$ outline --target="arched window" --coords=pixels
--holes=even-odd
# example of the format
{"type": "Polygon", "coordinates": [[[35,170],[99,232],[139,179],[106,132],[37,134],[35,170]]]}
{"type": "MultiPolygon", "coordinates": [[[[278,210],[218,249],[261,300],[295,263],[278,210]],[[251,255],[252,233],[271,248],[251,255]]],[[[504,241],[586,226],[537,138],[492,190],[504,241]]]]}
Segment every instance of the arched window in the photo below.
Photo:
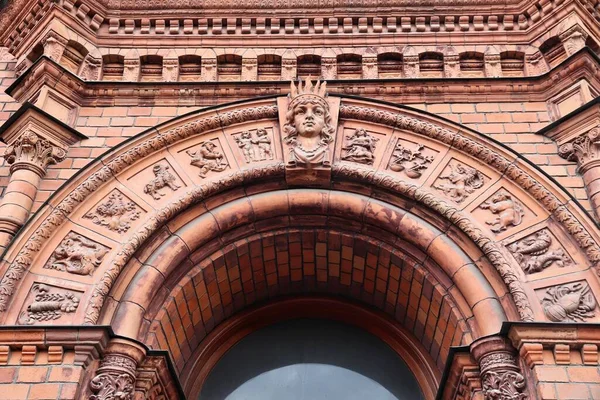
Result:
{"type": "Polygon", "coordinates": [[[303,55],[297,58],[297,74],[299,78],[306,78],[308,77],[317,78],[321,76],[321,57],[316,55],[303,55]]]}
{"type": "Polygon", "coordinates": [[[402,76],[403,64],[403,58],[401,53],[395,53],[389,52],[387,53],[383,53],[378,55],[378,73],[380,78],[398,78],[402,76]]]}
{"type": "Polygon", "coordinates": [[[120,55],[114,54],[111,54],[103,56],[102,79],[110,81],[118,81],[122,80],[124,69],[124,57],[120,55]]]}
{"type": "Polygon", "coordinates": [[[460,64],[461,76],[470,77],[482,77],[485,75],[484,68],[484,57],[483,53],[477,52],[465,52],[460,54],[459,59],[460,64]]]}
{"type": "Polygon", "coordinates": [[[436,52],[426,52],[419,55],[419,64],[421,76],[428,77],[434,77],[439,78],[443,77],[444,66],[443,63],[443,54],[436,52]]]}
{"type": "Polygon", "coordinates": [[[280,56],[276,55],[262,55],[258,57],[258,79],[263,81],[268,80],[278,80],[281,78],[282,60],[280,56]]]}
{"type": "Polygon", "coordinates": [[[238,81],[241,79],[242,61],[242,57],[238,55],[230,54],[218,56],[217,61],[217,72],[219,81],[238,81]]]}
{"type": "Polygon", "coordinates": [[[162,81],[163,57],[156,55],[147,55],[141,57],[140,62],[141,63],[140,68],[141,68],[140,79],[142,81],[162,81]]]}
{"type": "Polygon", "coordinates": [[[357,54],[343,54],[337,56],[337,77],[340,79],[360,79],[362,76],[362,56],[357,54]]]}
{"type": "Polygon", "coordinates": [[[500,53],[501,59],[501,65],[503,76],[524,76],[524,53],[520,52],[512,51],[504,52],[500,53]]]}
{"type": "Polygon", "coordinates": [[[201,57],[196,55],[184,55],[179,57],[179,81],[196,81],[200,80],[201,76],[201,72],[202,62],[201,57]]]}

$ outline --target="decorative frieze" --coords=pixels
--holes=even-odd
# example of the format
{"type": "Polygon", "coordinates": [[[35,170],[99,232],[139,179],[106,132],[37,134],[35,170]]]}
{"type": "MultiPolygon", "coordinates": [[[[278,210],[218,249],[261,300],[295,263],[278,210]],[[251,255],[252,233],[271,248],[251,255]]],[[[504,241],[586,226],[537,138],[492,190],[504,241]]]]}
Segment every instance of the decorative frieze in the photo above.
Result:
{"type": "Polygon", "coordinates": [[[102,262],[109,249],[104,246],[81,235],[71,231],[61,242],[44,266],[45,269],[50,269],[67,272],[71,274],[80,275],[92,275],[95,270],[102,262]]]}
{"type": "Polygon", "coordinates": [[[595,316],[595,311],[597,303],[595,298],[588,284],[582,281],[555,286],[547,289],[542,300],[542,305],[546,316],[553,322],[584,322],[595,316]]]}

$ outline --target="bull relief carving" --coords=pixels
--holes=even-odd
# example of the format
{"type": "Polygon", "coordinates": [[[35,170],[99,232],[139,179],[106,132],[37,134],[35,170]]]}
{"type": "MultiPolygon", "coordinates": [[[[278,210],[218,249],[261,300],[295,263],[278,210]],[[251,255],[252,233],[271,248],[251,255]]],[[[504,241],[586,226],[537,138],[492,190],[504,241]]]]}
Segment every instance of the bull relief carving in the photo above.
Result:
{"type": "Polygon", "coordinates": [[[577,282],[548,288],[542,300],[542,305],[546,316],[553,322],[582,322],[595,316],[596,300],[587,283],[583,282],[577,282]]]}
{"type": "Polygon", "coordinates": [[[40,283],[33,284],[32,290],[35,294],[34,301],[27,307],[26,311],[22,312],[19,318],[19,324],[26,325],[32,325],[41,322],[56,320],[65,314],[75,312],[81,299],[71,292],[62,290],[40,283]]]}
{"type": "Polygon", "coordinates": [[[497,217],[484,222],[489,225],[491,230],[496,233],[502,232],[513,226],[518,226],[522,221],[524,214],[524,209],[522,204],[507,192],[502,190],[497,193],[488,201],[478,206],[481,208],[489,211],[497,217]]]}
{"type": "Polygon", "coordinates": [[[104,202],[103,200],[95,209],[90,211],[82,217],[86,219],[91,219],[94,224],[102,226],[112,231],[119,233],[125,233],[130,229],[131,223],[139,218],[142,210],[132,201],[115,189],[104,202]]]}
{"type": "Polygon", "coordinates": [[[174,192],[182,187],[176,183],[176,178],[169,170],[171,166],[160,164],[156,164],[153,168],[153,172],[155,176],[149,183],[145,185],[143,192],[153,197],[154,200],[160,200],[166,194],[158,191],[166,187],[167,187],[174,192]]]}
{"type": "Polygon", "coordinates": [[[203,142],[198,149],[194,151],[189,150],[185,152],[191,157],[190,164],[200,169],[198,175],[202,178],[206,178],[209,172],[221,172],[228,168],[229,165],[222,151],[219,151],[217,144],[212,141],[203,142]]]}
{"type": "Polygon", "coordinates": [[[290,156],[287,164],[288,168],[300,167],[309,169],[317,167],[331,168],[331,158],[329,144],[333,142],[335,130],[331,125],[332,121],[328,103],[325,98],[326,94],[326,82],[313,84],[309,77],[303,85],[300,81],[297,88],[292,81],[291,86],[290,102],[287,110],[286,121],[283,128],[285,134],[284,141],[288,146],[290,156]]]}
{"type": "Polygon", "coordinates": [[[375,158],[374,154],[377,142],[380,140],[369,134],[365,129],[360,128],[355,130],[353,134],[346,137],[346,145],[342,149],[343,153],[341,157],[343,161],[349,161],[369,165],[373,165],[375,158]]]}
{"type": "Polygon", "coordinates": [[[450,173],[446,174],[440,175],[438,179],[448,182],[442,183],[434,184],[434,188],[444,193],[457,203],[461,203],[471,194],[484,185],[484,177],[482,173],[473,168],[460,163],[449,163],[450,173]]]}
{"type": "Polygon", "coordinates": [[[417,144],[414,149],[410,149],[404,146],[402,142],[398,141],[395,146],[393,153],[388,165],[389,169],[395,172],[405,171],[404,172],[406,176],[412,179],[419,179],[422,175],[422,171],[426,170],[434,160],[433,156],[424,155],[425,146],[421,144],[417,144]]]}
{"type": "Polygon", "coordinates": [[[556,265],[561,268],[571,264],[571,260],[562,249],[551,250],[552,242],[552,238],[548,231],[545,229],[512,244],[508,248],[526,274],[531,274],[540,272],[553,265],[556,265]]]}
{"type": "Polygon", "coordinates": [[[234,139],[239,147],[242,151],[246,163],[268,160],[273,160],[274,157],[271,145],[271,140],[266,129],[258,129],[254,137],[250,131],[245,131],[238,135],[234,135],[234,139]]]}
{"type": "Polygon", "coordinates": [[[62,241],[53,253],[48,261],[43,268],[48,269],[52,269],[78,275],[92,275],[95,270],[102,262],[109,249],[102,245],[73,232],[70,232],[62,241]]]}

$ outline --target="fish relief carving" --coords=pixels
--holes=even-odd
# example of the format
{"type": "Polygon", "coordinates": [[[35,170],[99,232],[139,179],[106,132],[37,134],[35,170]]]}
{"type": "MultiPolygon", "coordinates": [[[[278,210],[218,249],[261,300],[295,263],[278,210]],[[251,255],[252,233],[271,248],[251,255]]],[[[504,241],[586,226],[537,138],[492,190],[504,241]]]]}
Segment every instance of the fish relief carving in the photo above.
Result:
{"type": "Polygon", "coordinates": [[[396,145],[388,166],[389,169],[396,172],[404,171],[407,177],[414,179],[419,179],[422,175],[422,171],[427,169],[434,159],[434,156],[427,156],[423,155],[422,151],[425,145],[417,144],[415,149],[411,150],[403,146],[403,145],[399,140],[396,145]]]}
{"type": "Polygon", "coordinates": [[[369,165],[373,165],[375,158],[374,154],[377,142],[380,140],[372,136],[364,128],[360,128],[355,130],[353,134],[346,137],[347,143],[342,149],[344,153],[341,157],[343,161],[349,161],[369,165]]]}
{"type": "Polygon", "coordinates": [[[215,172],[223,172],[229,165],[223,153],[217,150],[217,145],[211,141],[203,142],[199,149],[195,151],[188,150],[186,152],[191,158],[190,164],[200,169],[198,175],[203,178],[206,178],[207,174],[212,171],[215,172]]]}
{"type": "Polygon", "coordinates": [[[154,200],[160,200],[165,194],[158,191],[166,187],[167,187],[174,192],[181,188],[181,186],[176,184],[176,177],[169,171],[170,167],[167,165],[158,164],[153,166],[153,172],[155,176],[149,183],[145,185],[143,192],[153,197],[154,200]]]}
{"type": "Polygon", "coordinates": [[[581,282],[574,283],[556,286],[548,289],[542,301],[545,315],[553,322],[582,322],[595,316],[596,301],[587,283],[581,282]]]}
{"type": "Polygon", "coordinates": [[[70,232],[63,240],[52,254],[49,260],[43,268],[57,270],[79,275],[92,275],[95,270],[101,263],[109,249],[95,242],[73,232],[70,232]]]}
{"type": "Polygon", "coordinates": [[[512,244],[508,248],[522,268],[525,273],[530,274],[540,272],[554,264],[561,268],[571,264],[571,260],[562,249],[550,250],[552,243],[552,238],[546,230],[542,230],[534,235],[525,238],[512,244]]]}
{"type": "Polygon", "coordinates": [[[518,226],[522,221],[524,214],[523,205],[506,191],[502,190],[496,194],[487,202],[480,205],[480,208],[487,210],[498,216],[491,220],[485,221],[485,223],[491,226],[491,230],[496,233],[504,231],[511,226],[518,226]]]}
{"type": "Polygon", "coordinates": [[[118,190],[114,190],[108,197],[107,200],[98,205],[95,209],[85,214],[83,218],[92,220],[97,225],[103,226],[112,231],[123,233],[130,229],[132,221],[139,219],[141,212],[138,206],[133,202],[128,199],[118,190]]]}
{"type": "Polygon", "coordinates": [[[446,183],[441,183],[433,186],[434,188],[443,192],[456,202],[459,203],[463,202],[468,196],[470,194],[484,185],[484,177],[482,173],[471,167],[459,163],[455,165],[449,163],[450,173],[446,175],[441,175],[438,179],[449,181],[446,183]]]}
{"type": "Polygon", "coordinates": [[[27,308],[27,310],[22,312],[19,318],[19,323],[23,325],[32,325],[39,322],[49,321],[59,319],[63,314],[75,312],[79,304],[80,300],[75,294],[67,291],[62,292],[47,285],[37,283],[32,287],[32,291],[36,293],[34,300],[27,308]]]}

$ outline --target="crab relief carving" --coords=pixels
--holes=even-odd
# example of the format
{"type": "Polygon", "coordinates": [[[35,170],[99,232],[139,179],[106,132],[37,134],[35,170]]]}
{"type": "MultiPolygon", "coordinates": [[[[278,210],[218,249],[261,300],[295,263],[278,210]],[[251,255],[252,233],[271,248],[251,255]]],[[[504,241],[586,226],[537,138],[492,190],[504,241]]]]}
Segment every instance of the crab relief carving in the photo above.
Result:
{"type": "Polygon", "coordinates": [[[373,165],[375,158],[374,154],[377,142],[380,140],[372,136],[364,128],[360,128],[355,130],[353,134],[346,137],[346,145],[342,149],[343,153],[341,157],[343,161],[350,161],[363,164],[373,165]]]}
{"type": "Polygon", "coordinates": [[[418,144],[412,149],[406,148],[399,140],[395,147],[391,158],[388,167],[392,171],[397,172],[404,171],[406,176],[412,179],[419,179],[422,175],[422,171],[426,170],[433,161],[435,157],[423,155],[424,145],[418,144]]]}
{"type": "Polygon", "coordinates": [[[552,238],[547,230],[542,230],[510,245],[508,248],[526,274],[530,274],[540,272],[554,264],[561,268],[567,265],[571,264],[571,260],[562,249],[551,250],[552,238]]]}
{"type": "Polygon", "coordinates": [[[274,156],[271,145],[271,140],[266,129],[258,129],[254,137],[250,131],[245,131],[238,135],[234,135],[234,139],[238,146],[242,151],[246,163],[249,163],[257,161],[272,160],[274,156]]]}
{"type": "Polygon", "coordinates": [[[305,167],[303,168],[331,167],[331,158],[329,144],[333,142],[335,130],[332,125],[332,119],[328,103],[326,99],[326,82],[313,84],[308,78],[303,85],[300,81],[297,87],[291,81],[291,89],[290,100],[283,129],[285,133],[284,143],[288,145],[289,153],[288,168],[305,167]]]}
{"type": "Polygon", "coordinates": [[[484,185],[484,177],[482,173],[473,168],[460,163],[454,164],[449,164],[450,172],[449,174],[440,175],[438,179],[442,180],[447,182],[435,184],[434,188],[443,192],[453,200],[458,203],[462,202],[471,194],[476,190],[480,188],[484,185]]]}
{"type": "Polygon", "coordinates": [[[177,178],[169,170],[171,166],[160,164],[154,165],[152,170],[155,177],[149,182],[145,186],[143,192],[153,197],[154,200],[159,200],[166,194],[158,191],[166,187],[167,187],[174,192],[182,187],[176,183],[177,178]]]}
{"type": "Polygon", "coordinates": [[[524,209],[522,204],[506,191],[502,190],[497,193],[488,201],[480,205],[480,208],[488,210],[497,217],[486,221],[485,222],[493,232],[498,233],[507,230],[507,228],[521,224],[524,214],[524,209]]]}
{"type": "Polygon", "coordinates": [[[207,141],[202,143],[198,149],[194,151],[189,150],[185,152],[191,157],[190,164],[200,169],[198,174],[201,178],[205,178],[209,172],[223,172],[229,165],[224,154],[218,150],[217,144],[212,141],[207,141]]]}
{"type": "Polygon", "coordinates": [[[102,262],[109,249],[102,245],[73,232],[70,232],[62,241],[53,253],[48,261],[43,268],[64,271],[72,274],[81,275],[92,275],[95,270],[102,262]]]}
{"type": "Polygon", "coordinates": [[[553,322],[582,322],[595,316],[596,300],[586,282],[577,282],[556,286],[548,289],[542,301],[542,305],[546,316],[553,322]]]}
{"type": "Polygon", "coordinates": [[[32,303],[28,305],[26,311],[22,312],[19,318],[19,323],[23,325],[32,325],[38,322],[44,322],[59,319],[63,314],[75,312],[79,304],[80,300],[74,293],[57,289],[45,284],[37,283],[32,286],[32,292],[36,293],[32,303]]]}
{"type": "Polygon", "coordinates": [[[103,226],[114,232],[123,233],[127,232],[131,226],[131,222],[139,219],[141,212],[140,208],[134,203],[117,190],[111,192],[106,200],[102,202],[94,209],[85,214],[83,218],[92,220],[97,225],[103,226]]]}

